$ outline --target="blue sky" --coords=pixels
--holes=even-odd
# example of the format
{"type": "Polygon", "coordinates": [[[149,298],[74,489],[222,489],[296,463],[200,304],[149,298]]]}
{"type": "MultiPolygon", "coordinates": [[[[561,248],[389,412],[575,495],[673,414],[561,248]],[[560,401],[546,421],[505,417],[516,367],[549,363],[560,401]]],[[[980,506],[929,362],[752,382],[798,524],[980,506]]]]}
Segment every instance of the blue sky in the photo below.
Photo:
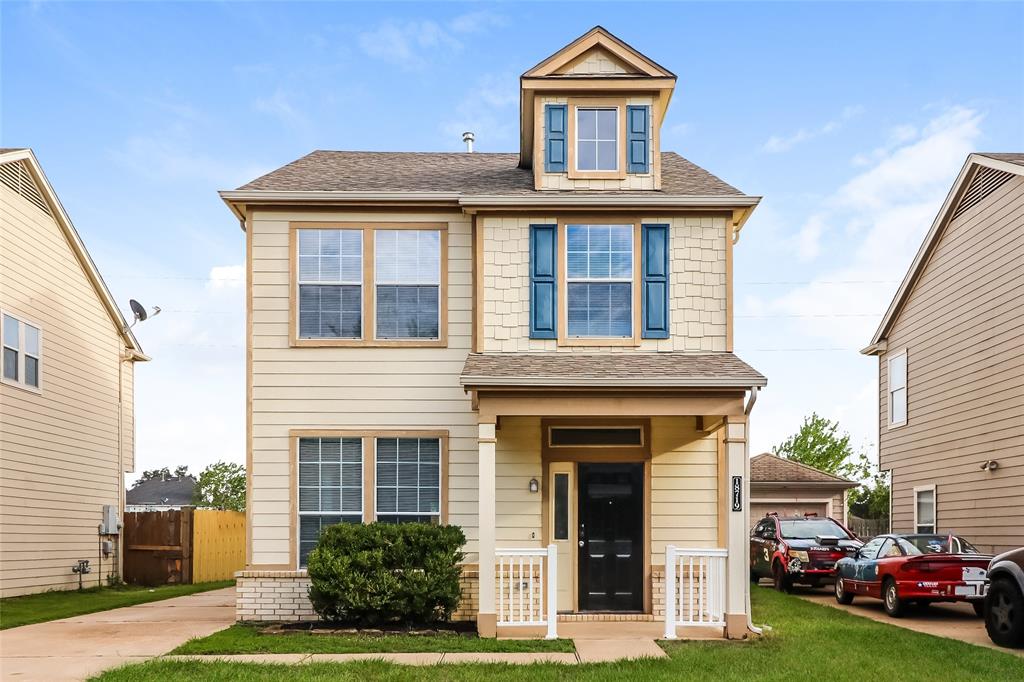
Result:
{"type": "Polygon", "coordinates": [[[244,363],[243,234],[215,191],[232,188],[317,148],[385,150],[460,150],[462,130],[475,130],[479,151],[517,151],[517,75],[598,23],[680,76],[663,131],[663,144],[747,192],[766,197],[746,226],[736,252],[736,352],[770,378],[753,414],[753,451],[779,443],[811,410],[839,420],[858,446],[874,454],[877,428],[876,362],[856,353],[867,341],[969,151],[1024,151],[1024,3],[487,4],[27,3],[0,4],[0,145],[32,146],[123,309],[131,296],[165,311],[136,330],[153,362],[138,369],[138,469],[187,463],[195,470],[216,459],[244,461],[244,363]]]}

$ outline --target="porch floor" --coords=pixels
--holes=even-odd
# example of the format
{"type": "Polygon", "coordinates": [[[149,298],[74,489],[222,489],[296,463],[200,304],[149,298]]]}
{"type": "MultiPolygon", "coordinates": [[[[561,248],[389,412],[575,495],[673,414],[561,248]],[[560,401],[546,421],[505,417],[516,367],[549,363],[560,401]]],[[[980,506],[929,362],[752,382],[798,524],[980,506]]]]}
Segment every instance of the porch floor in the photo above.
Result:
{"type": "MultiPolygon", "coordinates": [[[[664,637],[664,624],[662,620],[636,621],[610,620],[606,621],[562,621],[560,616],[558,627],[558,638],[573,639],[576,643],[587,640],[608,642],[613,641],[619,642],[643,640],[652,642],[664,637]]],[[[678,639],[691,640],[724,640],[724,632],[722,627],[678,627],[676,631],[678,639]]],[[[545,627],[518,627],[498,626],[497,637],[504,639],[534,639],[545,636],[545,627]]]]}

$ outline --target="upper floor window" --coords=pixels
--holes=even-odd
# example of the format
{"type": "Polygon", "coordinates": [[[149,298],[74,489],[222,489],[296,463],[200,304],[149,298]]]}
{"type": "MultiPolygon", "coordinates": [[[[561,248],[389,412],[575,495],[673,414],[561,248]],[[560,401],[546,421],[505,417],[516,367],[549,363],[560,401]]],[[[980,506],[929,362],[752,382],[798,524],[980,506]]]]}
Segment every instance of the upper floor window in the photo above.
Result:
{"type": "Polygon", "coordinates": [[[568,337],[629,338],[633,336],[633,225],[573,225],[566,225],[567,253],[567,297],[568,337]]]}
{"type": "Polygon", "coordinates": [[[899,426],[907,423],[907,354],[905,350],[896,355],[889,357],[888,362],[888,386],[889,426],[899,426]]]}
{"type": "Polygon", "coordinates": [[[619,130],[619,108],[585,108],[581,107],[576,109],[576,169],[582,171],[614,171],[618,170],[619,130]]]}
{"type": "Polygon", "coordinates": [[[40,384],[41,334],[40,328],[8,313],[3,313],[0,335],[2,335],[2,377],[5,382],[32,389],[38,389],[40,384]]]}
{"type": "Polygon", "coordinates": [[[293,303],[296,307],[294,345],[445,345],[445,308],[443,279],[446,257],[446,231],[442,224],[412,224],[326,226],[295,228],[295,254],[293,303]]]}

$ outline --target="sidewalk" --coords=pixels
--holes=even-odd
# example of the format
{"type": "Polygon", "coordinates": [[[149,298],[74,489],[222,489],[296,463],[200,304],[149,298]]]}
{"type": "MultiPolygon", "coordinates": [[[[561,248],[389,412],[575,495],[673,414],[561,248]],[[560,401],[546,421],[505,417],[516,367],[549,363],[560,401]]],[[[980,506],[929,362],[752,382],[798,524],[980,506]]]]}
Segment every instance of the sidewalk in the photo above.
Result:
{"type": "Polygon", "coordinates": [[[4,681],[60,681],[83,680],[104,670],[131,662],[141,662],[166,653],[191,638],[208,636],[231,625],[235,619],[234,587],[218,590],[0,631],[0,678],[4,681]]]}

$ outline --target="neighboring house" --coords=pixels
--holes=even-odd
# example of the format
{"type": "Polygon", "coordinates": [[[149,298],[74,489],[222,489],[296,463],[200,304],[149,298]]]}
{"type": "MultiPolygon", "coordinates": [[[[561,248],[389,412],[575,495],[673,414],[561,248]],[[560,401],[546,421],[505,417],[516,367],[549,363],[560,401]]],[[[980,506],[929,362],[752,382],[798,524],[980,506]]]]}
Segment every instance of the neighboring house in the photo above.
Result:
{"type": "MultiPolygon", "coordinates": [[[[472,618],[485,636],[525,616],[510,614],[510,603],[536,593],[537,580],[509,580],[510,549],[557,548],[557,609],[565,615],[604,612],[609,620],[658,620],[665,610],[666,545],[729,554],[705,574],[709,618],[732,637],[747,634],[749,506],[746,502],[748,415],[764,377],[733,355],[733,248],[757,201],[674,153],[661,151],[661,127],[677,78],[671,73],[598,26],[521,76],[520,153],[409,153],[316,151],[233,191],[220,193],[247,234],[249,569],[240,575],[239,619],[280,620],[311,617],[304,566],[321,528],[331,523],[412,520],[458,524],[468,537],[460,618],[472,618]]],[[[518,557],[531,571],[540,558],[518,557]]]]}
{"type": "Polygon", "coordinates": [[[1024,154],[991,154],[971,153],[940,210],[872,340],[862,353],[879,356],[879,435],[880,469],[892,472],[891,522],[893,532],[956,532],[984,550],[996,552],[1024,545],[1024,366],[1024,154]]]}
{"type": "Polygon", "coordinates": [[[159,477],[137,482],[126,494],[126,512],[157,511],[163,511],[179,509],[183,506],[193,505],[193,497],[196,481],[192,476],[182,476],[180,477],[159,477]]]}
{"type": "Polygon", "coordinates": [[[799,462],[779,457],[770,453],[763,453],[750,459],[751,521],[754,522],[769,513],[774,512],[782,516],[796,516],[808,514],[832,518],[847,525],[847,491],[857,487],[858,483],[836,476],[799,462]]]}
{"type": "Polygon", "coordinates": [[[134,362],[147,360],[30,149],[0,149],[0,320],[3,362],[0,378],[0,597],[78,586],[78,577],[70,569],[81,559],[91,560],[95,571],[88,582],[104,581],[98,570],[98,525],[117,520],[123,507],[124,473],[134,470],[134,362]],[[112,505],[117,517],[104,516],[104,506],[112,505]]]}

